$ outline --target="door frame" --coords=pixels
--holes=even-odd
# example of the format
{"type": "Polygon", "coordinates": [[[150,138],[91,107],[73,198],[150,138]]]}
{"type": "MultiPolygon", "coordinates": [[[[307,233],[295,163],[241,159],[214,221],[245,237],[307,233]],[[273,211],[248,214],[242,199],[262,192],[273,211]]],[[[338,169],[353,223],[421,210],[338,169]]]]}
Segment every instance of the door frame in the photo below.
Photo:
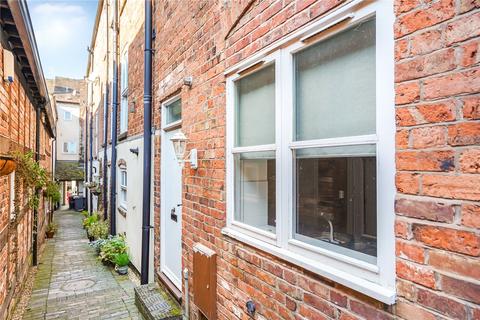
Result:
{"type": "MultiPolygon", "coordinates": [[[[166,263],[165,248],[165,231],[165,221],[164,217],[168,217],[168,213],[166,212],[164,192],[166,185],[164,170],[166,170],[165,165],[165,158],[163,153],[164,147],[170,141],[166,141],[166,132],[176,130],[182,128],[182,120],[177,121],[166,125],[166,107],[177,100],[181,99],[180,95],[177,95],[164,101],[161,105],[161,138],[160,161],[160,180],[161,185],[160,196],[160,262],[159,267],[160,274],[165,275],[168,279],[176,288],[182,292],[182,278],[181,276],[178,283],[172,279],[176,277],[170,273],[168,269],[165,268],[166,263]]],[[[181,201],[183,204],[183,173],[181,173],[181,201]]],[[[180,233],[180,239],[182,243],[182,231],[180,233]]],[[[182,224],[181,227],[181,231],[184,229],[182,224]]],[[[180,252],[180,259],[182,259],[182,255],[180,252]]],[[[183,224],[183,220],[181,217],[181,222],[183,224]]]]}

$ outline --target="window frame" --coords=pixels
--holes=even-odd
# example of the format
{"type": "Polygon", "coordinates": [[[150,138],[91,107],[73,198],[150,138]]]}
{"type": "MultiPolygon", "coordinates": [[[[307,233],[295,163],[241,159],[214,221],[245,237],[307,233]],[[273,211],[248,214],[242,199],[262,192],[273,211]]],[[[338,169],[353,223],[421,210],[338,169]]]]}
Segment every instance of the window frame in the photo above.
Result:
{"type": "Polygon", "coordinates": [[[122,58],[121,67],[121,82],[120,95],[121,99],[120,104],[120,124],[119,129],[121,134],[128,131],[128,112],[129,114],[128,107],[128,51],[125,51],[122,58]]]}
{"type": "Polygon", "coordinates": [[[178,94],[162,102],[161,107],[162,129],[167,131],[177,127],[181,126],[183,117],[183,108],[181,94],[178,94]],[[181,109],[182,113],[181,116],[179,120],[168,123],[167,122],[168,112],[168,108],[175,102],[177,101],[180,100],[181,109]]]}
{"type": "Polygon", "coordinates": [[[121,208],[126,210],[128,201],[127,202],[128,192],[128,177],[127,170],[125,167],[121,167],[120,170],[120,181],[119,185],[120,191],[120,198],[119,205],[121,208]],[[126,184],[123,184],[123,174],[125,174],[125,176],[126,184]],[[125,199],[123,199],[122,194],[123,193],[125,193],[125,199]]]}
{"type": "Polygon", "coordinates": [[[227,129],[226,177],[227,195],[227,226],[221,231],[226,235],[230,236],[281,258],[388,304],[395,303],[395,239],[394,234],[395,162],[394,69],[393,5],[381,0],[369,2],[357,0],[346,4],[271,45],[244,61],[228,69],[225,73],[227,77],[227,129]],[[377,258],[375,264],[302,242],[293,237],[294,207],[295,200],[294,187],[295,180],[293,149],[333,146],[354,145],[375,143],[377,156],[377,258]],[[294,54],[374,16],[376,21],[376,134],[339,138],[331,138],[303,141],[294,141],[294,54]],[[267,232],[234,220],[235,201],[234,154],[238,152],[276,150],[276,234],[273,238],[267,232]],[[235,147],[235,81],[246,75],[240,75],[243,70],[254,69],[248,75],[258,70],[255,66],[271,59],[275,59],[275,88],[276,92],[275,121],[275,144],[267,146],[245,147],[235,147]],[[315,41],[301,41],[313,37],[315,41]]]}

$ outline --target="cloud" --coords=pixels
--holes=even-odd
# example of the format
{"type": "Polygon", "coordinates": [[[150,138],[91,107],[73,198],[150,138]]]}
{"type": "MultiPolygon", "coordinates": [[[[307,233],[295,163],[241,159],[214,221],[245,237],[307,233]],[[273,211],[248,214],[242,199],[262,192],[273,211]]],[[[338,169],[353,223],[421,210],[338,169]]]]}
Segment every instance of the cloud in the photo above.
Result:
{"type": "Polygon", "coordinates": [[[29,0],[31,15],[33,22],[35,35],[39,49],[45,74],[49,78],[56,75],[60,76],[81,77],[85,71],[83,66],[86,64],[86,48],[90,40],[91,28],[91,21],[89,14],[81,4],[81,2],[75,1],[64,2],[52,1],[39,1],[29,0]]]}

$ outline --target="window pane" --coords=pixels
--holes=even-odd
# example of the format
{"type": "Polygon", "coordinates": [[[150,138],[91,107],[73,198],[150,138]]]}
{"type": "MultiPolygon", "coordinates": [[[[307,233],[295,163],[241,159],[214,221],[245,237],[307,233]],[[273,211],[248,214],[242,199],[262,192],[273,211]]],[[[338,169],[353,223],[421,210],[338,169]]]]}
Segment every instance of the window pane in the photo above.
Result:
{"type": "Polygon", "coordinates": [[[275,168],[275,154],[272,150],[271,152],[256,152],[240,154],[236,154],[235,157],[235,220],[268,231],[274,232],[276,223],[275,210],[276,193],[275,184],[276,179],[275,168]]]}
{"type": "Polygon", "coordinates": [[[296,140],[306,140],[371,134],[375,133],[375,106],[376,102],[375,77],[375,21],[371,20],[340,33],[300,52],[295,55],[295,85],[296,91],[295,98],[296,108],[295,112],[296,140]]]}
{"type": "Polygon", "coordinates": [[[181,120],[181,99],[177,99],[166,107],[166,124],[168,124],[176,122],[180,120],[181,120]]]}
{"type": "Polygon", "coordinates": [[[295,152],[296,177],[296,212],[294,230],[295,238],[316,246],[327,247],[332,250],[375,264],[377,251],[376,238],[376,161],[374,144],[363,146],[353,146],[320,148],[300,150],[295,152]]]}
{"type": "Polygon", "coordinates": [[[249,146],[275,143],[275,68],[273,64],[258,71],[239,80],[235,83],[236,87],[236,108],[235,112],[236,124],[236,129],[235,146],[249,146]]]}
{"type": "Polygon", "coordinates": [[[127,97],[122,95],[121,99],[120,110],[120,132],[122,133],[128,130],[128,101],[127,97]]]}

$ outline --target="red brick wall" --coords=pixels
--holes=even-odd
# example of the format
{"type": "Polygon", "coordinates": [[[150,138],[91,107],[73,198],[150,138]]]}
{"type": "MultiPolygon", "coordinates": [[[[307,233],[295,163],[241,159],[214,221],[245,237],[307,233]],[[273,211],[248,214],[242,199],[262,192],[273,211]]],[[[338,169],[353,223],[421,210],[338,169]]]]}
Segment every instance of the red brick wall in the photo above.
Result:
{"type": "MultiPolygon", "coordinates": [[[[0,176],[0,319],[4,319],[14,306],[21,290],[30,266],[33,217],[33,211],[28,208],[25,197],[19,197],[21,212],[14,221],[10,221],[10,176],[0,176]]],[[[12,84],[1,81],[0,86],[0,154],[7,154],[12,151],[34,151],[35,146],[36,116],[35,110],[24,90],[21,76],[17,74],[12,84]]],[[[40,129],[41,145],[40,151],[41,157],[41,165],[51,172],[51,151],[52,141],[43,123],[40,129]]],[[[47,214],[44,209],[44,199],[41,198],[38,216],[38,244],[40,248],[44,241],[47,222],[47,214]]],[[[0,78],[3,78],[3,49],[0,49],[0,78]]]]}
{"type": "MultiPolygon", "coordinates": [[[[391,319],[395,317],[407,319],[480,318],[480,260],[480,169],[480,121],[480,55],[479,51],[480,19],[480,2],[471,0],[395,1],[395,43],[397,132],[396,185],[398,190],[396,205],[397,304],[389,306],[222,235],[221,230],[225,225],[225,80],[223,70],[344,2],[340,0],[308,1],[255,1],[226,39],[227,34],[236,18],[251,1],[202,1],[182,2],[157,0],[155,4],[154,19],[156,31],[154,65],[154,121],[157,128],[160,123],[160,103],[173,94],[180,93],[182,98],[183,131],[189,139],[188,148],[198,148],[199,170],[184,169],[183,224],[183,265],[192,271],[192,246],[199,241],[218,253],[218,295],[217,306],[219,319],[246,319],[245,303],[249,298],[257,302],[257,318],[262,319],[391,319]],[[194,81],[192,89],[181,86],[184,76],[193,76],[194,81]]],[[[157,273],[159,253],[160,151],[157,147],[155,157],[155,261],[157,273]]],[[[190,295],[193,319],[197,318],[193,299],[190,295]]]]}

